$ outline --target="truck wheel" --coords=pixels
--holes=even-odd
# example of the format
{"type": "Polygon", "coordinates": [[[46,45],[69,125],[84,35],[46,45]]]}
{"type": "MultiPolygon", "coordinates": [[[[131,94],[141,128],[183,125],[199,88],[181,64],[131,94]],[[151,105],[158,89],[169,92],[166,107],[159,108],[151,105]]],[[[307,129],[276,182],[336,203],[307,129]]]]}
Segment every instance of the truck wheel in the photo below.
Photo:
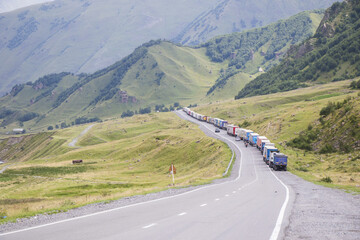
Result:
{"type": "Polygon", "coordinates": [[[273,168],[276,172],[278,170],[278,166],[276,165],[274,165],[273,168]]]}
{"type": "Polygon", "coordinates": [[[273,163],[271,161],[269,164],[270,169],[271,168],[273,168],[273,163]]]}
{"type": "Polygon", "coordinates": [[[285,166],[284,169],[284,171],[287,171],[287,166],[285,166]]]}

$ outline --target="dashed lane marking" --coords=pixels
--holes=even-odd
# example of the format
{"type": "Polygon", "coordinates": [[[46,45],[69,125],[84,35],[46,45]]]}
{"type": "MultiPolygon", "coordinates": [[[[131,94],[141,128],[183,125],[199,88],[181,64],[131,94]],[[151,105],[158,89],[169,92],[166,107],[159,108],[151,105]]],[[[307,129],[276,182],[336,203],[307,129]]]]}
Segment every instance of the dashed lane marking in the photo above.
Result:
{"type": "Polygon", "coordinates": [[[200,207],[203,207],[207,205],[208,204],[204,204],[200,205],[200,207]]]}
{"type": "Polygon", "coordinates": [[[155,223],[153,223],[149,225],[143,227],[143,229],[146,229],[154,226],[158,224],[155,223]]]}
{"type": "Polygon", "coordinates": [[[185,212],[178,214],[178,216],[182,216],[188,214],[185,212]]]}

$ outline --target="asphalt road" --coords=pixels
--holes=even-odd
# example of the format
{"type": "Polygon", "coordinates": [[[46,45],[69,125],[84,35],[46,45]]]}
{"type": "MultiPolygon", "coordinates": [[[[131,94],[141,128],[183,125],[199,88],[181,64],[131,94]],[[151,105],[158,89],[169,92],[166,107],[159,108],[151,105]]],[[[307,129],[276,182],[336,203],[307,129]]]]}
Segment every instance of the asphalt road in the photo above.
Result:
{"type": "Polygon", "coordinates": [[[194,120],[182,112],[177,112],[181,117],[197,123],[207,135],[218,138],[227,143],[235,151],[236,157],[235,164],[232,172],[236,177],[227,182],[205,186],[201,188],[178,195],[136,204],[48,224],[8,233],[0,234],[0,240],[19,239],[35,240],[44,239],[84,239],[88,240],[97,239],[282,239],[284,235],[284,230],[288,223],[290,209],[295,195],[278,177],[286,172],[273,172],[263,163],[261,155],[257,149],[252,147],[245,148],[243,142],[235,142],[234,137],[228,136],[223,129],[220,133],[214,134],[215,127],[211,125],[194,120]]]}

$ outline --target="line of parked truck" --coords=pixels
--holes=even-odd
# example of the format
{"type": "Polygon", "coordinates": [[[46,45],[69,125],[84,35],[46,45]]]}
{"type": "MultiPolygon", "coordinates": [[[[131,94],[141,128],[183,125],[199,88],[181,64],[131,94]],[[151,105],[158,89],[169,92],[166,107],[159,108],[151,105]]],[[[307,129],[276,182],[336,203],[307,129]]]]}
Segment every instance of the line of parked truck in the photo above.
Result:
{"type": "Polygon", "coordinates": [[[186,107],[182,110],[190,116],[200,121],[206,122],[213,125],[218,128],[226,130],[228,134],[236,137],[243,141],[246,145],[248,144],[259,149],[263,157],[264,162],[271,168],[275,170],[287,170],[287,162],[288,158],[285,154],[281,153],[275,146],[275,144],[270,142],[265,136],[261,136],[251,130],[240,127],[229,123],[225,120],[204,115],[197,113],[186,107]]]}

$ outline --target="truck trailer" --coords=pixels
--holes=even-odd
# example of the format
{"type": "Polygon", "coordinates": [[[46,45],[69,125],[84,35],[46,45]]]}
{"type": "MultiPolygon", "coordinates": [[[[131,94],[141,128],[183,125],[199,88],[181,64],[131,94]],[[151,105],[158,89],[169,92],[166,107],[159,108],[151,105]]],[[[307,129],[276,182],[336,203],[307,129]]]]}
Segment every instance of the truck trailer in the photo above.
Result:
{"type": "Polygon", "coordinates": [[[263,154],[263,160],[267,163],[265,164],[269,165],[270,157],[271,153],[274,152],[279,152],[279,151],[276,147],[272,146],[265,146],[263,154]]]}
{"type": "Polygon", "coordinates": [[[236,130],[240,127],[233,125],[227,125],[227,133],[230,135],[235,136],[236,134],[236,130]]]}
{"type": "Polygon", "coordinates": [[[257,137],[260,135],[257,133],[250,133],[249,136],[249,142],[251,146],[255,146],[257,141],[257,137]]]}
{"type": "Polygon", "coordinates": [[[264,136],[258,136],[256,146],[259,150],[260,149],[261,143],[263,140],[267,140],[268,139],[264,136]]]}
{"type": "Polygon", "coordinates": [[[253,132],[252,130],[247,130],[246,133],[244,140],[244,141],[249,142],[250,134],[250,133],[254,133],[253,132]]]}

